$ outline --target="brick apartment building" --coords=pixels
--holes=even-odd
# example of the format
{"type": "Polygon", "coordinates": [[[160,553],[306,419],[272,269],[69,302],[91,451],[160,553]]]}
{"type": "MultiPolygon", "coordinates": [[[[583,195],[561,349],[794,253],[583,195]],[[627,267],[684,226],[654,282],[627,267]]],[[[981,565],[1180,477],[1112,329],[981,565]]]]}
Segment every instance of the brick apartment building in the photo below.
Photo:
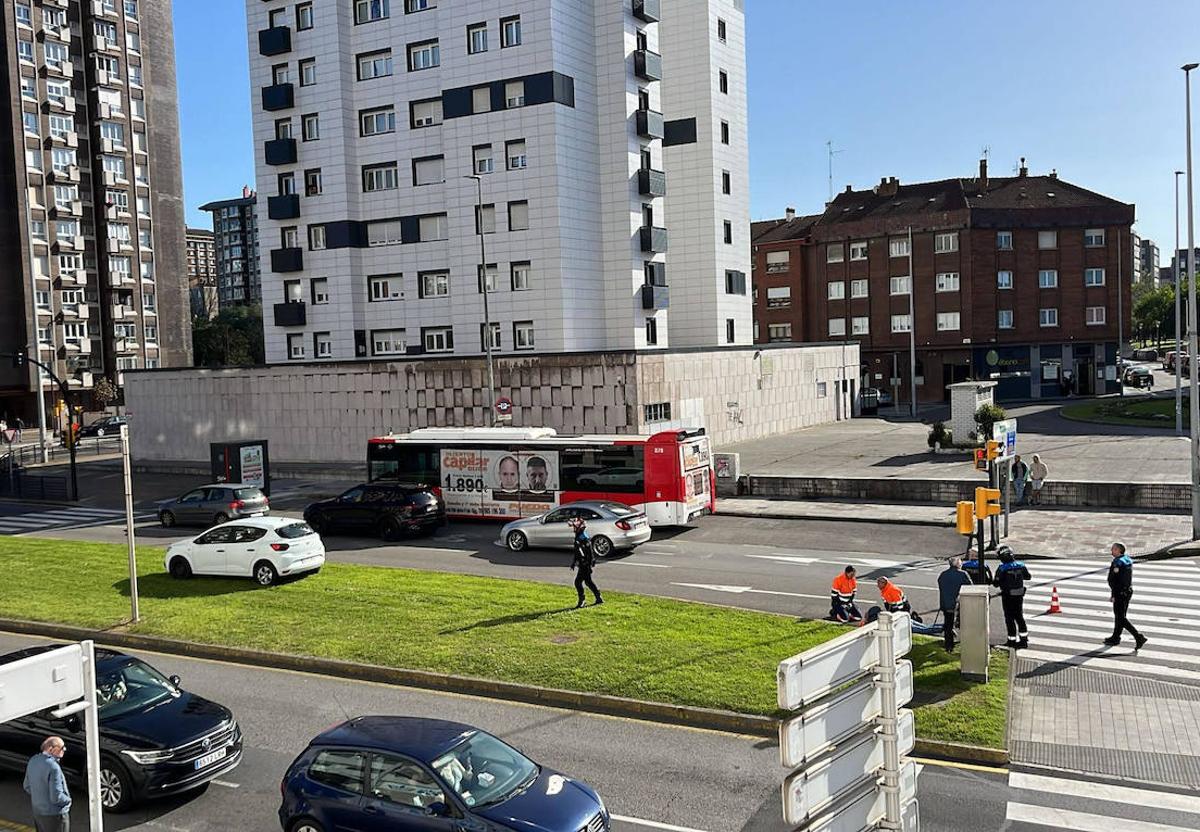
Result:
{"type": "Polygon", "coordinates": [[[1120,316],[1127,334],[1130,326],[1133,207],[1061,180],[1056,175],[1030,176],[1023,160],[1018,177],[989,178],[984,161],[978,176],[904,185],[889,177],[867,192],[845,189],[818,216],[789,216],[752,225],[756,342],[852,340],[862,347],[862,370],[858,386],[890,389],[898,378],[897,401],[909,401],[909,334],[915,317],[917,400],[930,403],[947,399],[946,384],[971,379],[997,381],[996,397],[1008,400],[1117,392],[1116,363],[1120,316]]]}

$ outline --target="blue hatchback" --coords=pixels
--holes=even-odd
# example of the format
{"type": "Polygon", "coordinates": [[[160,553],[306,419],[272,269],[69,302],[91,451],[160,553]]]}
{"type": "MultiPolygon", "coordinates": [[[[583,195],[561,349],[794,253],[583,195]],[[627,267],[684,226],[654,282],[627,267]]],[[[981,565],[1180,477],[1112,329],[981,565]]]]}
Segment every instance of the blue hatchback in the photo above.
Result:
{"type": "Polygon", "coordinates": [[[353,719],[321,733],[291,765],[281,784],[282,802],[278,815],[284,832],[557,832],[608,832],[611,820],[598,794],[586,784],[542,767],[496,737],[465,724],[433,719],[386,716],[367,716],[353,719]]]}

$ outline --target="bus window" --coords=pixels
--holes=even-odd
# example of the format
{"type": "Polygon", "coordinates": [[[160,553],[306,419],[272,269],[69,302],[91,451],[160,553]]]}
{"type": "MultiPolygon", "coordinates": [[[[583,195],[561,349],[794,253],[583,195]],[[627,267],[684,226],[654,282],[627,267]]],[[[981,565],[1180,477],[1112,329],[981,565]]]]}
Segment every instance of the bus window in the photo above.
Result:
{"type": "Polygon", "coordinates": [[[440,478],[440,451],[436,448],[403,444],[385,443],[370,443],[368,447],[368,481],[383,480],[394,480],[399,482],[437,484],[440,478]]]}
{"type": "Polygon", "coordinates": [[[645,469],[644,447],[640,445],[623,445],[606,448],[586,449],[568,449],[560,452],[561,490],[644,494],[645,469]]]}

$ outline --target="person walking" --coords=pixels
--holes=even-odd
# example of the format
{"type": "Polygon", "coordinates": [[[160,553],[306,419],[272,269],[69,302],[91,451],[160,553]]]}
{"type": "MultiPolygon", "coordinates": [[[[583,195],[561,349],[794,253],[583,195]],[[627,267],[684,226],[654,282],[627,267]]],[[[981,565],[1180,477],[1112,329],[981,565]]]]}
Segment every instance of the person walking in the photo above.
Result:
{"type": "Polygon", "coordinates": [[[40,753],[32,757],[27,764],[23,785],[24,789],[31,799],[35,829],[39,832],[69,832],[69,814],[72,802],[60,763],[65,753],[65,743],[60,737],[50,736],[43,741],[40,753]]]}
{"type": "Polygon", "coordinates": [[[590,538],[586,531],[586,522],[581,518],[577,517],[570,521],[575,534],[574,543],[574,554],[570,569],[577,571],[574,583],[578,598],[576,609],[584,606],[584,589],[585,585],[593,593],[595,605],[600,605],[604,603],[599,590],[593,581],[592,575],[596,559],[590,538]]]}
{"type": "Polygon", "coordinates": [[[1029,469],[1029,476],[1032,489],[1029,503],[1032,505],[1041,505],[1041,492],[1049,473],[1047,465],[1043,462],[1038,454],[1034,454],[1032,458],[1033,462],[1029,469]]]}
{"type": "Polygon", "coordinates": [[[1122,632],[1127,630],[1135,639],[1135,651],[1141,649],[1148,640],[1133,625],[1127,618],[1127,613],[1133,593],[1132,584],[1132,575],[1133,561],[1126,553],[1126,547],[1120,541],[1112,544],[1110,551],[1113,559],[1110,565],[1107,579],[1111,594],[1110,600],[1113,606],[1114,624],[1114,634],[1103,642],[1110,647],[1120,644],[1122,632]]]}
{"type": "Polygon", "coordinates": [[[832,584],[831,593],[831,605],[830,618],[841,623],[857,622],[862,620],[862,615],[855,603],[855,598],[857,589],[856,570],[854,566],[846,566],[843,572],[835,577],[832,584]]]}
{"type": "Polygon", "coordinates": [[[25,427],[25,424],[22,417],[18,416],[15,421],[15,428],[16,432],[14,441],[18,443],[21,441],[23,431],[25,427]]]}
{"type": "Polygon", "coordinates": [[[1025,491],[1029,473],[1029,466],[1022,459],[1020,455],[1016,455],[1012,470],[1012,478],[1014,490],[1014,495],[1018,506],[1025,505],[1025,491]]]}
{"type": "Polygon", "coordinates": [[[1023,562],[1016,559],[1010,547],[1002,545],[997,551],[1001,563],[996,571],[993,584],[1000,588],[1002,605],[1006,628],[1008,646],[1017,649],[1028,648],[1028,633],[1023,614],[1023,607],[1026,590],[1025,582],[1031,580],[1031,575],[1023,562]]]}
{"type": "Polygon", "coordinates": [[[949,567],[938,576],[939,604],[944,623],[944,645],[946,652],[952,651],[955,642],[954,635],[954,628],[959,595],[961,588],[972,584],[970,576],[963,570],[961,557],[952,557],[949,561],[949,567]]]}

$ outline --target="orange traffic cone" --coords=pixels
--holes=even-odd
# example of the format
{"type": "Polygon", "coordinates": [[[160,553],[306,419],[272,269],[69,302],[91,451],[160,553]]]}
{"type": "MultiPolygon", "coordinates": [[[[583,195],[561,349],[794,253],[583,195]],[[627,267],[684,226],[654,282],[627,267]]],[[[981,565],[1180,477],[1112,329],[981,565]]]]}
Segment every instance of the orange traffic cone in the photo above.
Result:
{"type": "Polygon", "coordinates": [[[1048,609],[1046,614],[1061,614],[1062,612],[1060,605],[1056,586],[1052,587],[1052,592],[1049,609],[1048,609]]]}

